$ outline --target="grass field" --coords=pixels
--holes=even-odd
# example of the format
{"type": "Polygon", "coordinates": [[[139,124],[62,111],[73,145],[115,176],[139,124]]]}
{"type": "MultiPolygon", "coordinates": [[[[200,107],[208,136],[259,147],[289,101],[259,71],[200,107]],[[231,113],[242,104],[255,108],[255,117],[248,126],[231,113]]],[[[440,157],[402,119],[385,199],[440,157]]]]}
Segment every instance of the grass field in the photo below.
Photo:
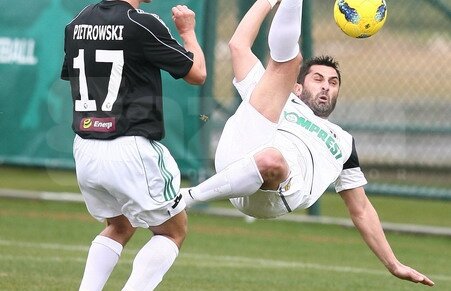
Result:
{"type": "MultiPolygon", "coordinates": [[[[419,290],[427,287],[399,280],[391,276],[364,244],[355,229],[336,226],[289,222],[277,220],[258,220],[250,224],[242,218],[231,218],[211,216],[193,212],[189,216],[189,235],[177,260],[157,290],[370,290],[419,290]]],[[[91,240],[104,227],[90,217],[82,203],[70,203],[2,198],[0,204],[0,290],[77,290],[83,270],[86,254],[91,240]]],[[[437,283],[433,290],[451,290],[451,241],[450,237],[386,233],[400,260],[429,275],[437,283]]],[[[374,197],[373,202],[379,210],[383,220],[402,223],[411,222],[443,226],[451,226],[451,206],[449,202],[382,198],[374,197]]],[[[72,171],[10,168],[0,167],[0,188],[12,188],[45,191],[77,192],[76,181],[72,171]]],[[[128,275],[134,255],[150,236],[146,230],[140,230],[128,245],[105,290],[120,290],[128,275]]],[[[339,198],[334,195],[326,195],[321,205],[322,212],[330,216],[345,217],[346,213],[339,198]]],[[[212,205],[225,206],[224,201],[212,205]]]]}
{"type": "MultiPolygon", "coordinates": [[[[355,229],[337,226],[289,222],[278,220],[260,220],[250,223],[241,218],[211,216],[192,212],[189,216],[189,235],[177,260],[157,290],[176,291],[244,290],[249,291],[296,290],[331,291],[430,290],[424,286],[402,281],[391,276],[366,246],[355,229]]],[[[332,54],[342,63],[344,86],[340,94],[343,103],[365,100],[370,108],[384,101],[395,101],[405,105],[400,112],[386,112],[385,118],[392,116],[396,122],[426,123],[411,104],[414,100],[431,115],[431,125],[442,127],[450,123],[428,107],[447,106],[451,87],[449,80],[449,28],[441,10],[430,11],[430,3],[438,1],[390,1],[389,19],[383,31],[365,42],[348,38],[338,31],[331,17],[331,0],[313,1],[313,54],[332,54]]],[[[57,291],[78,290],[89,244],[103,226],[90,217],[82,203],[74,203],[0,198],[0,291],[57,291]]],[[[451,237],[406,234],[387,232],[387,236],[399,259],[431,277],[437,285],[432,290],[451,291],[451,237]]],[[[451,227],[451,201],[413,199],[370,196],[383,222],[451,227]]],[[[223,106],[232,108],[236,97],[231,83],[232,73],[227,44],[237,23],[237,1],[218,1],[218,21],[217,34],[214,71],[213,96],[223,106]]],[[[0,167],[0,188],[40,191],[65,192],[79,192],[73,171],[7,167],[0,167]]],[[[450,173],[415,173],[411,175],[403,171],[381,172],[372,170],[366,173],[372,182],[388,182],[412,185],[451,188],[450,173]]],[[[129,274],[133,257],[150,236],[146,230],[139,230],[125,250],[104,291],[120,290],[129,274]]],[[[326,194],[321,199],[321,214],[330,217],[347,218],[346,208],[337,194],[326,194]]],[[[215,202],[210,206],[231,207],[227,202],[215,202]]],[[[446,161],[446,156],[437,149],[438,155],[446,161]]],[[[427,134],[423,140],[433,142],[427,134]]],[[[357,119],[357,123],[369,121],[357,119]]]]}
{"type": "MultiPolygon", "coordinates": [[[[391,197],[387,197],[371,196],[370,198],[379,213],[381,220],[390,222],[437,226],[444,227],[451,227],[451,201],[447,201],[391,197]]],[[[5,188],[38,191],[67,192],[79,193],[75,175],[73,170],[57,170],[38,168],[8,167],[4,166],[0,168],[0,188],[5,188]]],[[[322,215],[341,218],[348,218],[346,209],[340,197],[335,194],[325,194],[320,201],[320,210],[322,215]]],[[[445,175],[434,174],[428,178],[433,185],[440,185],[444,187],[450,187],[450,179],[445,175]]],[[[421,178],[414,175],[412,176],[404,177],[403,182],[409,185],[413,185],[421,178]]],[[[229,206],[229,203],[219,203],[220,207],[229,206]]],[[[378,182],[386,182],[390,180],[381,180],[378,182]]],[[[422,180],[427,176],[423,175],[422,180]]],[[[425,183],[428,181],[421,181],[425,183]]]]}
{"type": "MultiPolygon", "coordinates": [[[[182,252],[158,290],[377,290],[418,290],[425,287],[395,279],[389,274],[365,246],[355,230],[333,226],[303,224],[270,220],[264,220],[247,223],[242,219],[207,216],[199,214],[190,214],[190,231],[182,252]]],[[[82,273],[87,249],[93,237],[103,227],[89,216],[81,203],[66,203],[45,201],[0,199],[0,290],[76,290],[82,273]]],[[[388,238],[400,259],[426,273],[436,281],[435,290],[451,290],[451,267],[450,238],[389,234],[388,238]]],[[[134,254],[147,239],[148,233],[143,229],[133,238],[115,270],[105,290],[119,290],[127,277],[134,254]]]]}

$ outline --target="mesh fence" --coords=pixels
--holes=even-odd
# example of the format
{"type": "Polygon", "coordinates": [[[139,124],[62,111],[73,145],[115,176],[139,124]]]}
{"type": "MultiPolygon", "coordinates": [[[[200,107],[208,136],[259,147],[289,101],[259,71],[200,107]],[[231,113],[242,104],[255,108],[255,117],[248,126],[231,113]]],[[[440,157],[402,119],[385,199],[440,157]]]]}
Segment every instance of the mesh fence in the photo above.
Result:
{"type": "MultiPolygon", "coordinates": [[[[420,168],[436,168],[447,169],[451,168],[451,32],[451,0],[420,1],[402,0],[388,1],[388,17],[384,27],[373,37],[366,39],[353,39],[341,32],[333,20],[333,0],[309,0],[310,11],[305,17],[311,17],[311,28],[312,40],[310,44],[313,55],[329,54],[333,56],[339,61],[343,80],[339,100],[335,112],[331,115],[331,120],[341,125],[355,136],[361,163],[368,166],[400,166],[420,168]]],[[[239,101],[231,84],[232,74],[227,43],[236,27],[245,7],[253,4],[253,0],[242,1],[217,0],[217,13],[213,95],[216,103],[212,121],[216,126],[211,132],[212,139],[211,150],[213,155],[217,140],[225,120],[236,107],[239,101]]],[[[266,40],[266,28],[260,32],[266,40]]],[[[260,46],[266,46],[266,42],[261,42],[260,46]]],[[[307,44],[302,44],[304,51],[307,44]]]]}

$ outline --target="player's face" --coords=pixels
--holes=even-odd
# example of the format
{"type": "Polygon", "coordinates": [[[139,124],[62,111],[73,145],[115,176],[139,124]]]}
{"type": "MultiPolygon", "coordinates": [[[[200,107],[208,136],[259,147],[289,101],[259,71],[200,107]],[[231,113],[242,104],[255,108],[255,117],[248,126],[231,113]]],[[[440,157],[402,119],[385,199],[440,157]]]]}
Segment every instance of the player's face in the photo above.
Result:
{"type": "Polygon", "coordinates": [[[323,118],[327,118],[331,114],[335,107],[337,101],[339,89],[339,79],[336,70],[330,67],[321,65],[313,65],[310,69],[309,73],[307,74],[301,91],[299,97],[303,102],[309,106],[316,115],[323,118]]]}

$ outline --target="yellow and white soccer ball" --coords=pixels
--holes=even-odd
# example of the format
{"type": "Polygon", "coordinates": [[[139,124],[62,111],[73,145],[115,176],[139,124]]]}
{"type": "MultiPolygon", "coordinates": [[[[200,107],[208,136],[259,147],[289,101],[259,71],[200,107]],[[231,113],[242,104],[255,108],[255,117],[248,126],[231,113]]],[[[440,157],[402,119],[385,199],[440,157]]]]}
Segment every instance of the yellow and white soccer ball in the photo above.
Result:
{"type": "Polygon", "coordinates": [[[381,29],[385,22],[387,15],[387,6],[385,0],[336,0],[334,6],[334,15],[335,21],[342,31],[349,36],[356,38],[366,38],[372,36],[381,29]]]}

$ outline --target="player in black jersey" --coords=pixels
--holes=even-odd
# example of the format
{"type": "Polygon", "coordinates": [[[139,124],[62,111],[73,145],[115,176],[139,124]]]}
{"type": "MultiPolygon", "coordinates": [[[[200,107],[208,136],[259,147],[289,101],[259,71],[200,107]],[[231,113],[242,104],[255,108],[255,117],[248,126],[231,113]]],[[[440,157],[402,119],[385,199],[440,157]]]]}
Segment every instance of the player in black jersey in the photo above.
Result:
{"type": "Polygon", "coordinates": [[[122,290],[153,290],[159,283],[176,258],[187,231],[187,220],[184,202],[179,194],[180,172],[174,160],[165,146],[158,142],[164,137],[161,70],[166,71],[176,79],[183,78],[187,83],[199,85],[204,83],[206,76],[205,57],[195,35],[195,13],[182,4],[172,8],[173,20],[184,45],[179,44],[173,37],[163,21],[156,15],[138,9],[139,5],[150,0],[105,0],[86,7],[65,27],[65,56],[61,77],[70,81],[73,101],[73,120],[72,127],[76,135],[73,148],[78,182],[89,212],[98,220],[107,222],[107,226],[93,241],[89,251],[80,290],[102,290],[120,256],[122,250],[138,227],[148,228],[153,234],[152,238],[139,252],[134,260],[132,274],[122,290]]]}

